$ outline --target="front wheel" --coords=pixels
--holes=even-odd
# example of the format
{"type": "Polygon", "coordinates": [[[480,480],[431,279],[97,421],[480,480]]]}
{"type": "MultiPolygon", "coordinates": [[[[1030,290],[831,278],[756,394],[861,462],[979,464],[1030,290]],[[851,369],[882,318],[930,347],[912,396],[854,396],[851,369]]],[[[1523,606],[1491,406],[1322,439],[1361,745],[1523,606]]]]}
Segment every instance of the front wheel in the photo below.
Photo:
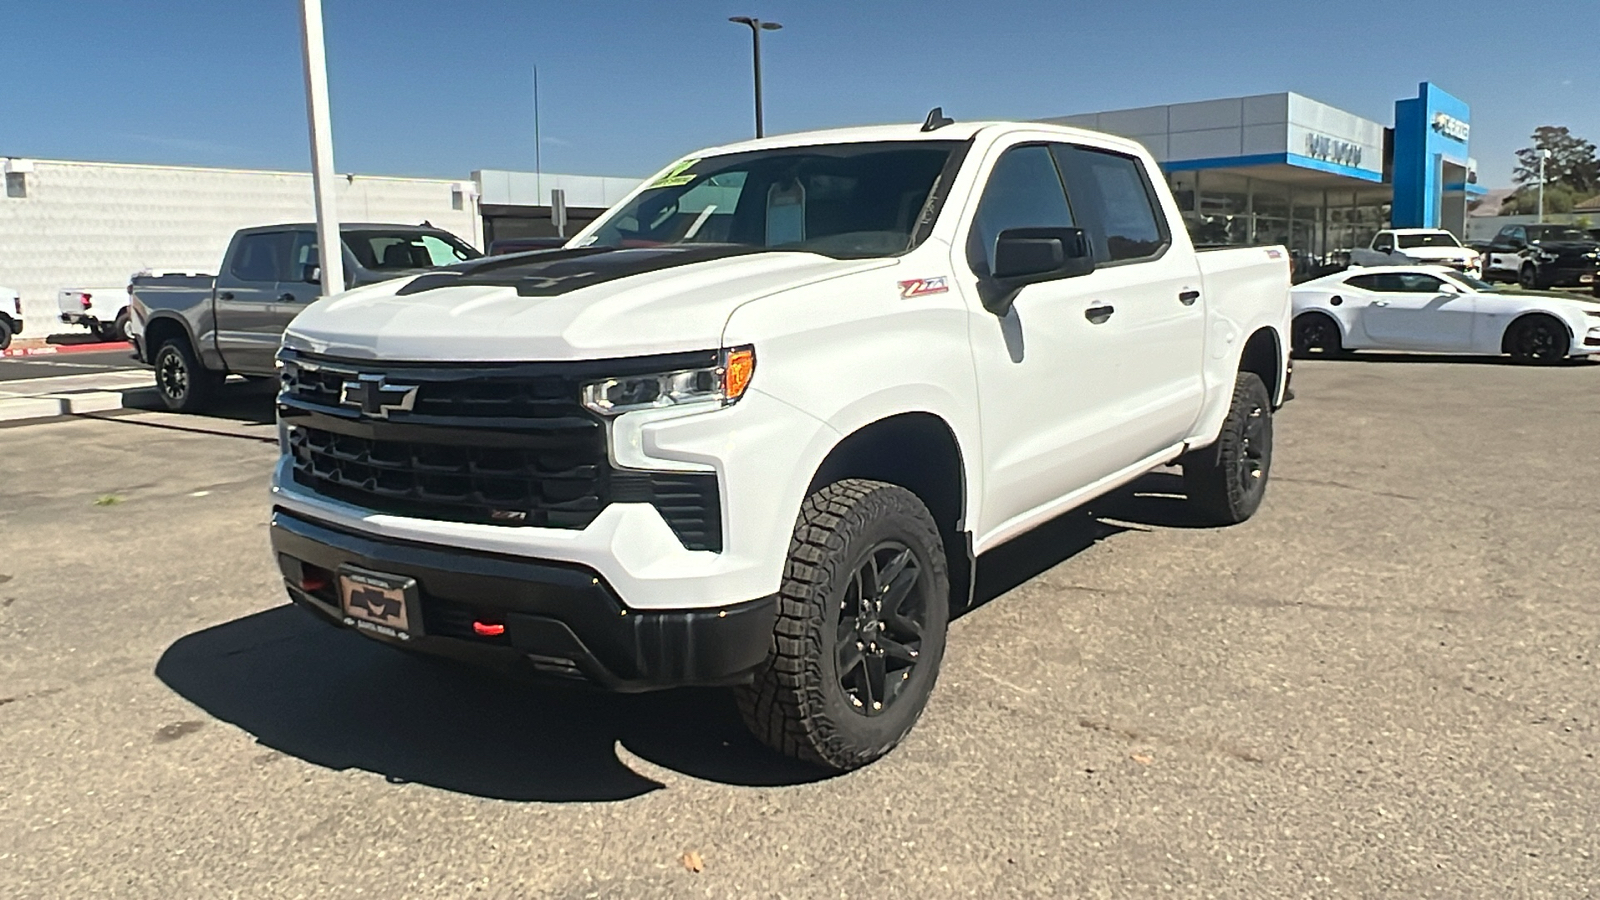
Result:
{"type": "Polygon", "coordinates": [[[1519,272],[1517,282],[1520,287],[1527,290],[1538,290],[1543,289],[1538,276],[1536,267],[1530,264],[1522,267],[1519,272]]]}
{"type": "Polygon", "coordinates": [[[944,648],[950,605],[947,563],[937,525],[920,498],[899,485],[850,478],[826,486],[805,499],[792,539],[779,596],[779,613],[768,658],[750,686],[738,688],[739,709],[746,724],[759,739],[784,754],[838,771],[859,768],[885,755],[903,739],[919,717],[935,684],[944,648]]]}
{"type": "Polygon", "coordinates": [[[1270,472],[1273,436],[1271,398],[1261,378],[1254,373],[1241,372],[1237,379],[1229,410],[1217,441],[1212,445],[1186,454],[1182,459],[1183,477],[1189,500],[1201,518],[1210,524],[1227,525],[1243,522],[1255,513],[1263,499],[1270,472]]]}
{"type": "Polygon", "coordinates": [[[0,316],[0,350],[4,350],[10,347],[14,332],[11,322],[5,316],[0,316]]]}

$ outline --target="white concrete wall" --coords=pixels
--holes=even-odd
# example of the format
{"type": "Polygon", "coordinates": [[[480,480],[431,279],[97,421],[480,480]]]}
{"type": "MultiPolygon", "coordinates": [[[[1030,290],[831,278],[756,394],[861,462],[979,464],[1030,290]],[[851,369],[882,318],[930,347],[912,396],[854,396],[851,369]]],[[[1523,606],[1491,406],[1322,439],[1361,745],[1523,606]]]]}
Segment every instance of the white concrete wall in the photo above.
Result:
{"type": "MultiPolygon", "coordinates": [[[[19,290],[24,303],[25,337],[75,330],[57,321],[56,294],[62,287],[124,289],[131,273],[150,267],[215,272],[234,230],[249,226],[314,220],[312,185],[309,173],[36,160],[26,177],[26,197],[0,195],[0,284],[19,290]]],[[[338,179],[339,213],[344,221],[415,224],[426,220],[481,248],[481,226],[472,197],[472,181],[355,176],[338,179]],[[467,185],[466,197],[454,191],[453,185],[467,185]]]]}
{"type": "Polygon", "coordinates": [[[551,190],[563,189],[567,207],[608,208],[625,197],[643,179],[626,177],[571,175],[552,173],[534,173],[500,170],[482,170],[472,173],[482,192],[481,202],[485,204],[548,207],[551,202],[551,190]]]}

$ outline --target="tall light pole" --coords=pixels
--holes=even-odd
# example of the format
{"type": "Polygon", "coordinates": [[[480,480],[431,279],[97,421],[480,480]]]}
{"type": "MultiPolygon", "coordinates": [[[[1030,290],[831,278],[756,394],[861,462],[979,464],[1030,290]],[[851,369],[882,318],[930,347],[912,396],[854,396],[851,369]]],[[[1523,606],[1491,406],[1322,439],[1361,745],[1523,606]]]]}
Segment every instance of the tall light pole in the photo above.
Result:
{"type": "Polygon", "coordinates": [[[336,204],[334,163],[333,159],[321,0],[302,0],[302,41],[312,159],[313,180],[321,276],[321,295],[326,296],[345,290],[339,220],[336,204]]]}
{"type": "Polygon", "coordinates": [[[764,30],[771,31],[781,29],[781,24],[774,22],[764,22],[755,18],[744,16],[730,17],[729,22],[745,24],[751,29],[753,44],[753,61],[755,108],[755,133],[757,138],[764,137],[761,67],[761,52],[760,33],[764,30]]]}
{"type": "Polygon", "coordinates": [[[1551,157],[1551,151],[1545,147],[1538,150],[1539,168],[1538,205],[1538,216],[1537,221],[1542,224],[1544,220],[1545,211],[1544,194],[1546,161],[1551,157]]]}

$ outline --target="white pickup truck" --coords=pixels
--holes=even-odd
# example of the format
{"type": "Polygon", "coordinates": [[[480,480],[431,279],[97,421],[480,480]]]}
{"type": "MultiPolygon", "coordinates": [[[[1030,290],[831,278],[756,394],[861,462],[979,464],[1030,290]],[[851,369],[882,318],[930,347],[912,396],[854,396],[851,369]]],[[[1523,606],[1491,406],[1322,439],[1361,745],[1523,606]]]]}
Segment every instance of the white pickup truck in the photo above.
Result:
{"type": "Polygon", "coordinates": [[[1178,463],[1198,516],[1220,525],[1248,519],[1262,500],[1271,464],[1273,414],[1288,392],[1289,269],[1282,247],[1195,252],[1158,167],[1139,143],[1091,132],[1029,123],[953,123],[931,115],[927,123],[789,135],[705,150],[666,168],[559,250],[492,258],[346,292],[311,305],[289,325],[280,354],[280,458],[271,487],[273,544],[292,600],[332,622],[410,649],[503,659],[618,690],[734,684],[749,727],[777,750],[840,771],[885,755],[914,725],[936,681],[951,613],[970,602],[977,556],[1155,468],[1178,463]]]}

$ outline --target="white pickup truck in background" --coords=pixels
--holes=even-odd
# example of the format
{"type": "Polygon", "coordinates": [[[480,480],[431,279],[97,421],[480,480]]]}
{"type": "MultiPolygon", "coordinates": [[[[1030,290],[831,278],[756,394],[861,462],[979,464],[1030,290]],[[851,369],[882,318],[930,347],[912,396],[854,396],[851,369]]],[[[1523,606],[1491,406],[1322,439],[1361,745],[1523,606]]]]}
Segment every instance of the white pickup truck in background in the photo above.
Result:
{"type": "Polygon", "coordinates": [[[333,623],[415,650],[500,659],[619,690],[733,684],[747,725],[776,750],[835,770],[861,766],[889,752],[912,727],[935,685],[950,617],[971,602],[976,557],[1158,467],[1179,463],[1197,521],[1228,525],[1250,518],[1262,500],[1271,467],[1273,412],[1288,394],[1289,258],[1281,247],[1195,252],[1160,170],[1141,144],[1097,133],[1032,123],[953,123],[934,112],[926,123],[797,134],[706,150],[666,168],[558,251],[484,259],[345,292],[311,305],[289,325],[280,354],[280,462],[273,475],[271,535],[291,599],[333,623]]]}
{"type": "Polygon", "coordinates": [[[63,323],[84,326],[99,339],[105,341],[127,341],[130,335],[130,323],[129,302],[131,290],[128,284],[116,287],[70,288],[60,290],[57,295],[59,318],[63,323]]]}
{"type": "Polygon", "coordinates": [[[24,325],[20,295],[19,291],[0,285],[0,351],[8,348],[14,335],[21,333],[24,325]]]}

